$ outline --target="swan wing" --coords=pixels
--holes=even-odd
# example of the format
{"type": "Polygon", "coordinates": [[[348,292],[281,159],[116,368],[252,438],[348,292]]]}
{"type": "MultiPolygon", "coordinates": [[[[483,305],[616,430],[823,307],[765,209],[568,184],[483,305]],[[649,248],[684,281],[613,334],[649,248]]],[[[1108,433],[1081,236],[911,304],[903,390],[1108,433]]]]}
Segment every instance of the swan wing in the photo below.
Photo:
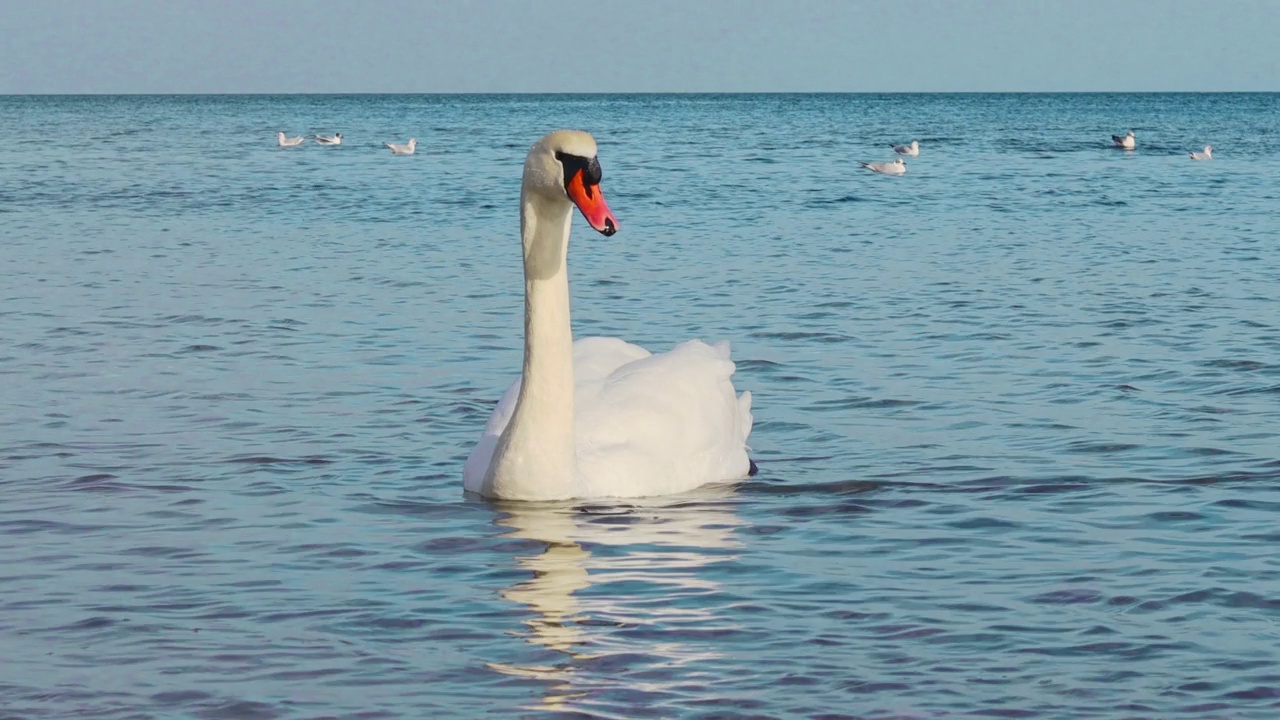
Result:
{"type": "Polygon", "coordinates": [[[508,388],[496,405],[479,439],[466,460],[463,471],[464,487],[469,492],[481,493],[484,479],[500,436],[513,415],[522,379],[518,377],[508,388]]]}
{"type": "Polygon", "coordinates": [[[685,491],[708,482],[744,478],[749,470],[746,441],[752,425],[749,393],[736,394],[729,377],[735,372],[728,343],[709,344],[696,340],[683,343],[668,352],[652,355],[633,345],[613,339],[613,347],[599,342],[575,349],[575,372],[581,364],[585,376],[576,381],[575,429],[580,478],[588,497],[621,497],[666,494],[685,491]],[[615,364],[629,355],[635,359],[615,364]],[[602,371],[616,364],[606,375],[602,371]]]}
{"type": "Polygon", "coordinates": [[[582,400],[585,391],[592,392],[616,371],[626,365],[642,359],[652,357],[649,351],[637,345],[612,337],[585,337],[574,342],[574,366],[577,400],[582,400]]]}

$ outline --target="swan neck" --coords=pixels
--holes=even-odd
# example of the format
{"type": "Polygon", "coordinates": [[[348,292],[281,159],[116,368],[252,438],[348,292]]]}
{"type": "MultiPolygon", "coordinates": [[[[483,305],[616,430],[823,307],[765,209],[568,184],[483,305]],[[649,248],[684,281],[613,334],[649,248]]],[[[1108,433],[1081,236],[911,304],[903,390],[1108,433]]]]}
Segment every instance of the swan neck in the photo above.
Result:
{"type": "Polygon", "coordinates": [[[562,207],[546,207],[551,203],[530,201],[523,204],[522,221],[522,237],[524,248],[525,301],[525,337],[523,374],[525,385],[540,386],[550,382],[559,390],[567,380],[569,391],[561,402],[572,406],[572,336],[570,316],[570,301],[567,270],[567,255],[572,206],[567,203],[562,207]]]}
{"type": "Polygon", "coordinates": [[[524,253],[525,298],[525,337],[522,382],[512,418],[499,444],[499,457],[491,466],[494,493],[500,497],[527,499],[558,499],[572,496],[576,478],[574,431],[574,403],[573,346],[567,266],[567,255],[572,206],[566,201],[559,203],[524,192],[522,196],[521,230],[524,253]]]}

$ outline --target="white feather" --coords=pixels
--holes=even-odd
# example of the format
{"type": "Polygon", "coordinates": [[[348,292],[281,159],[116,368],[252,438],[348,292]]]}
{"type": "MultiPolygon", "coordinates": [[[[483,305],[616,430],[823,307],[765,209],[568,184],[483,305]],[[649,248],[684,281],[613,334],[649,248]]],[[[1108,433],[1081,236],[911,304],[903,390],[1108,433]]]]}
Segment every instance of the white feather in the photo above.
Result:
{"type": "MultiPolygon", "coordinates": [[[[638,346],[617,338],[587,337],[573,342],[575,393],[575,439],[578,474],[574,497],[635,497],[683,492],[710,481],[746,477],[750,467],[746,442],[753,423],[750,393],[736,394],[730,380],[735,368],[727,341],[711,345],[698,340],[687,341],[667,352],[655,355],[638,346]]],[[[479,493],[495,447],[514,411],[522,380],[516,379],[501,398],[463,470],[466,489],[479,493]]]]}

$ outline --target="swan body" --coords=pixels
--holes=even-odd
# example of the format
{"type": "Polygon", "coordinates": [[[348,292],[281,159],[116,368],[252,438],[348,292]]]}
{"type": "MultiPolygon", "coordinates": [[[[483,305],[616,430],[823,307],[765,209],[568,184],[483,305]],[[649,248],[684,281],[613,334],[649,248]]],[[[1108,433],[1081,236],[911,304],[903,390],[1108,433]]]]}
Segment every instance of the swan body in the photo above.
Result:
{"type": "Polygon", "coordinates": [[[892,145],[894,152],[905,156],[918,157],[919,153],[919,140],[914,140],[908,145],[892,145]]]}
{"type": "Polygon", "coordinates": [[[342,133],[336,133],[332,136],[320,135],[316,135],[315,137],[317,144],[333,146],[341,145],[342,141],[342,133]]]}
{"type": "Polygon", "coordinates": [[[682,492],[713,481],[733,480],[748,476],[751,465],[745,444],[752,425],[749,393],[736,394],[729,378],[734,371],[727,343],[711,345],[694,339],[660,355],[615,338],[572,339],[566,259],[573,208],[576,204],[591,227],[609,237],[618,226],[599,189],[601,175],[594,138],[582,131],[556,131],[536,143],[526,158],[521,194],[521,222],[525,283],[525,339],[523,372],[499,402],[463,470],[465,489],[490,497],[521,500],[554,500],[611,497],[639,497],[682,492]]]}
{"type": "Polygon", "coordinates": [[[861,166],[876,173],[891,175],[902,175],[906,173],[906,165],[902,158],[898,158],[889,162],[859,162],[861,166]]]}
{"type": "Polygon", "coordinates": [[[1136,146],[1135,132],[1131,130],[1124,136],[1112,135],[1113,144],[1117,147],[1127,150],[1133,150],[1136,146]]]}
{"type": "Polygon", "coordinates": [[[302,145],[305,137],[299,136],[291,138],[287,137],[284,132],[278,132],[277,135],[278,145],[281,147],[296,147],[302,145]]]}
{"type": "Polygon", "coordinates": [[[403,144],[389,143],[384,143],[384,146],[391,150],[393,155],[411,155],[415,153],[416,149],[416,138],[410,138],[407,143],[403,144]]]}
{"type": "Polygon", "coordinates": [[[1212,148],[1209,144],[1203,147],[1203,151],[1189,153],[1190,158],[1194,160],[1212,160],[1212,148]]]}

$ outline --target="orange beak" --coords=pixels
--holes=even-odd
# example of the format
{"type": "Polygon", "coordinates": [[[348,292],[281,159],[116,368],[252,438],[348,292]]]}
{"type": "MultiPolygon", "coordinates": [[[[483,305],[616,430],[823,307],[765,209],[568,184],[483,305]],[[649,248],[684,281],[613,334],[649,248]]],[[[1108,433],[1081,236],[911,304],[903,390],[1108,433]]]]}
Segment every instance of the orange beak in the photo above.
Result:
{"type": "Polygon", "coordinates": [[[611,236],[617,232],[617,221],[608,206],[598,184],[591,185],[584,182],[584,173],[578,169],[566,185],[566,190],[569,197],[580,210],[591,227],[606,236],[611,236]]]}

